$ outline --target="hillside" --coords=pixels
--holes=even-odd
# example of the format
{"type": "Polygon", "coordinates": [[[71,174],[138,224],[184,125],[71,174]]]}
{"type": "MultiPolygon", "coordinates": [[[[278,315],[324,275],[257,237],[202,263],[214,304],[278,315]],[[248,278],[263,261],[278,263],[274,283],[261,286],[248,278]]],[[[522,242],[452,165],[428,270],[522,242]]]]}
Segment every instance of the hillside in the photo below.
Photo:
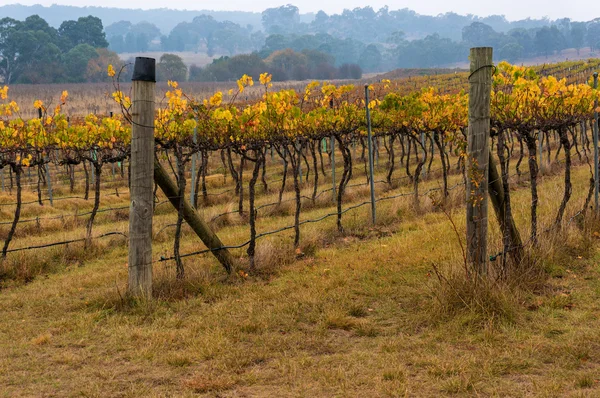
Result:
{"type": "MultiPolygon", "coordinates": [[[[180,284],[173,280],[174,264],[158,262],[155,267],[155,300],[150,303],[128,301],[122,297],[127,277],[127,252],[123,237],[97,243],[86,255],[79,243],[65,249],[45,249],[45,255],[13,254],[30,267],[45,261],[55,264],[52,272],[37,273],[30,283],[0,290],[0,381],[4,395],[12,397],[48,396],[193,397],[295,397],[366,396],[370,397],[419,396],[595,396],[599,395],[600,344],[598,240],[591,235],[600,226],[592,225],[587,239],[579,240],[576,226],[569,227],[567,250],[560,250],[552,238],[543,245],[544,265],[552,276],[539,292],[510,299],[510,291],[492,298],[504,315],[489,315],[476,308],[455,313],[438,302],[440,286],[431,266],[461,268],[460,247],[451,223],[442,211],[416,213],[406,198],[379,208],[381,225],[374,228],[367,226],[368,208],[348,214],[346,235],[337,234],[334,221],[302,227],[305,237],[301,256],[295,256],[288,237],[259,242],[260,273],[243,278],[226,279],[213,258],[201,256],[186,260],[188,280],[180,284]]],[[[40,235],[33,225],[21,235],[29,244],[83,233],[84,225],[55,221],[49,234],[40,235]]],[[[174,221],[174,213],[163,206],[156,215],[157,256],[172,249],[167,227],[174,221]]],[[[555,193],[561,183],[561,175],[546,175],[543,183],[544,223],[550,222],[555,193]]],[[[123,211],[100,217],[97,232],[126,229],[127,213],[123,211]]],[[[219,233],[228,240],[240,239],[246,228],[236,215],[224,221],[219,233]]],[[[576,168],[573,202],[581,203],[589,175],[586,166],[576,168]]],[[[264,229],[291,222],[290,210],[280,209],[262,219],[264,229]]],[[[528,189],[525,185],[513,193],[514,207],[522,210],[528,206],[528,189]]],[[[102,199],[112,207],[129,206],[122,185],[121,196],[102,199]]],[[[464,212],[459,206],[451,212],[460,232],[464,232],[464,212]]],[[[64,211],[75,206],[83,211],[91,207],[83,201],[74,199],[59,206],[64,211]]],[[[184,239],[185,250],[194,250],[199,242],[188,230],[184,239]]],[[[314,208],[307,213],[311,217],[321,216],[331,210],[314,208]]],[[[366,192],[352,192],[356,204],[364,200],[366,192]]],[[[218,186],[221,176],[209,179],[211,192],[218,186]]],[[[210,218],[217,212],[206,208],[205,213],[210,218]]],[[[35,200],[35,195],[29,192],[25,200],[35,200]]],[[[452,199],[460,203],[460,191],[452,199]]]]}
{"type": "Polygon", "coordinates": [[[495,69],[477,54],[490,55],[488,50],[472,50],[475,71],[421,76],[422,70],[406,71],[411,77],[367,85],[274,83],[268,74],[223,84],[133,82],[127,83],[0,87],[0,320],[0,397],[317,397],[600,397],[600,217],[600,205],[594,201],[594,118],[600,93],[586,82],[600,66],[600,59],[525,68],[504,63],[495,69]],[[150,168],[143,177],[138,168],[146,154],[150,168]],[[135,228],[134,218],[147,220],[146,228],[135,228]],[[134,277],[142,267],[146,272],[143,284],[134,277]],[[145,138],[149,147],[137,146],[145,138]]]}

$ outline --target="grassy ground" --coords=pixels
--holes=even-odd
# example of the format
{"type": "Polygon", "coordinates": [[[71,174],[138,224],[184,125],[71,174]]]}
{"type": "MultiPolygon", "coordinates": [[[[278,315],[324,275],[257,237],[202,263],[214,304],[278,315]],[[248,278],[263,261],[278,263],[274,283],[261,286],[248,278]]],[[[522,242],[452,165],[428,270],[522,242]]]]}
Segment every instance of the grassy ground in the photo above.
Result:
{"type": "MultiPolygon", "coordinates": [[[[86,250],[80,245],[15,255],[7,260],[11,266],[19,265],[26,278],[5,281],[0,296],[0,396],[88,396],[92,397],[185,396],[251,397],[258,396],[339,396],[364,397],[407,396],[600,396],[600,363],[598,249],[599,224],[574,221],[563,232],[543,238],[535,258],[548,277],[529,290],[500,288],[483,302],[451,303],[452,289],[461,289],[460,281],[441,285],[433,272],[434,266],[455,282],[463,264],[460,245],[447,215],[432,208],[430,198],[422,197],[420,210],[413,209],[410,197],[379,203],[379,226],[368,226],[368,205],[344,216],[346,235],[336,233],[334,219],[302,227],[302,254],[296,257],[289,233],[262,240],[258,249],[258,272],[247,277],[227,278],[212,257],[186,258],[187,279],[184,283],[173,282],[173,263],[155,263],[156,299],[151,302],[133,302],[122,297],[125,288],[127,254],[124,239],[112,238],[86,250]]],[[[84,223],[68,225],[54,221],[23,231],[13,247],[84,235],[84,223]]],[[[540,217],[545,227],[553,220],[562,192],[562,175],[549,172],[541,184],[540,217]]],[[[171,253],[172,229],[162,230],[175,220],[173,212],[158,209],[155,219],[155,257],[171,253]]],[[[215,225],[226,244],[246,240],[248,228],[238,216],[229,216],[215,225]]],[[[514,210],[524,237],[527,233],[529,198],[527,183],[515,181],[514,210]]],[[[568,210],[570,216],[581,208],[590,176],[586,166],[575,169],[573,195],[568,210]]],[[[258,232],[291,224],[290,208],[279,208],[259,218],[258,232]]],[[[126,229],[126,216],[111,213],[100,216],[94,233],[126,229]]],[[[459,204],[462,193],[455,190],[451,202],[456,204],[450,216],[464,236],[464,211],[459,204]]],[[[312,218],[332,211],[330,204],[322,202],[303,212],[302,218],[312,218]]],[[[234,206],[227,201],[204,209],[207,219],[234,206]]],[[[201,248],[196,238],[186,230],[182,253],[201,248]]],[[[127,195],[103,197],[103,207],[127,204],[127,195]]],[[[361,203],[368,193],[361,187],[349,193],[349,202],[361,203]]],[[[499,234],[492,219],[490,253],[499,249],[499,234]]],[[[83,212],[90,203],[73,200],[53,212],[72,210],[75,203],[83,212]]],[[[378,196],[411,191],[402,185],[386,193],[381,186],[378,196]]],[[[29,206],[23,217],[52,212],[29,206]]],[[[422,188],[439,186],[437,178],[424,183],[422,188]]],[[[262,203],[271,201],[275,195],[261,198],[262,203]]],[[[8,210],[0,219],[11,219],[8,210]]]]}

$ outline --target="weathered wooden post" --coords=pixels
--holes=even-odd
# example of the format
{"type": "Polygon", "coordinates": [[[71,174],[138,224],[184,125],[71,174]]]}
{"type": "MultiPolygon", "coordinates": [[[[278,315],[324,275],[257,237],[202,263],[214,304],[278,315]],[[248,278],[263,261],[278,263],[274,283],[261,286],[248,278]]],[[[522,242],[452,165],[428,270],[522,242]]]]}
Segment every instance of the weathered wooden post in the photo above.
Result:
{"type": "Polygon", "coordinates": [[[369,105],[369,86],[367,83],[365,86],[365,103],[367,124],[368,142],[369,170],[369,183],[370,187],[371,209],[371,213],[372,223],[376,225],[376,203],[375,198],[374,175],[373,143],[371,117],[369,105]]]}
{"type": "MultiPolygon", "coordinates": [[[[422,148],[422,155],[425,159],[426,153],[426,142],[425,133],[421,131],[420,136],[422,148]]],[[[426,177],[427,169],[424,164],[421,175],[423,179],[424,178],[426,177]]]]}
{"type": "Polygon", "coordinates": [[[467,239],[468,261],[479,275],[485,275],[488,271],[487,242],[488,216],[488,169],[490,125],[490,109],[493,66],[492,61],[493,49],[489,47],[479,47],[470,49],[469,101],[468,140],[468,175],[466,188],[467,202],[467,239]]]}
{"type": "Polygon", "coordinates": [[[332,187],[332,197],[334,204],[336,200],[336,175],[335,154],[335,140],[334,135],[331,135],[330,138],[331,163],[332,187]]]}
{"type": "MultiPolygon", "coordinates": [[[[51,177],[50,170],[49,161],[44,164],[46,175],[46,180],[48,191],[50,205],[53,206],[53,194],[51,177]]],[[[38,110],[38,114],[40,121],[42,118],[42,110],[40,107],[38,110]]],[[[4,181],[2,181],[3,187],[4,185],[4,181]]]]}
{"type": "Polygon", "coordinates": [[[155,76],[155,58],[136,57],[133,74],[132,122],[131,161],[130,167],[131,173],[130,181],[131,189],[131,195],[129,232],[128,293],[134,295],[139,295],[150,298],[152,294],[152,231],[154,168],[154,150],[155,76]]]}
{"type": "Polygon", "coordinates": [[[49,198],[50,205],[53,206],[53,192],[50,168],[49,162],[50,160],[47,161],[45,165],[46,177],[47,186],[49,198]]]}
{"type": "MultiPolygon", "coordinates": [[[[190,196],[189,200],[192,207],[195,207],[195,201],[196,175],[196,166],[198,154],[197,152],[192,154],[191,177],[190,196]]],[[[193,140],[194,144],[197,144],[197,127],[194,127],[193,134],[193,140]]]]}
{"type": "MultiPolygon", "coordinates": [[[[194,207],[189,203],[184,201],[183,206],[183,216],[190,227],[210,250],[211,248],[213,254],[223,266],[228,273],[231,273],[234,268],[234,260],[230,253],[215,233],[211,230],[209,225],[201,218],[194,207]]],[[[167,172],[158,160],[154,159],[154,180],[174,207],[176,209],[180,209],[180,200],[177,184],[171,180],[167,172]]]]}
{"type": "MultiPolygon", "coordinates": [[[[330,137],[331,164],[332,186],[332,199],[335,204],[336,201],[336,178],[335,155],[335,139],[333,133],[330,137]]],[[[334,106],[333,99],[331,99],[329,105],[330,109],[333,109],[334,106]]]]}
{"type": "MultiPolygon", "coordinates": [[[[599,147],[598,143],[599,139],[598,126],[598,100],[595,100],[594,105],[594,111],[593,134],[594,156],[594,166],[595,204],[595,215],[598,216],[600,211],[599,206],[599,147]]],[[[594,89],[598,89],[598,74],[596,71],[593,75],[593,85],[594,89]]]]}
{"type": "Polygon", "coordinates": [[[301,165],[302,159],[302,146],[300,143],[299,139],[297,139],[294,145],[298,154],[298,159],[297,168],[299,179],[299,183],[302,184],[303,182],[303,174],[301,165]]]}
{"type": "Polygon", "coordinates": [[[544,172],[543,171],[545,168],[543,164],[543,144],[544,138],[543,131],[540,130],[538,133],[538,147],[539,159],[540,171],[544,172]]]}

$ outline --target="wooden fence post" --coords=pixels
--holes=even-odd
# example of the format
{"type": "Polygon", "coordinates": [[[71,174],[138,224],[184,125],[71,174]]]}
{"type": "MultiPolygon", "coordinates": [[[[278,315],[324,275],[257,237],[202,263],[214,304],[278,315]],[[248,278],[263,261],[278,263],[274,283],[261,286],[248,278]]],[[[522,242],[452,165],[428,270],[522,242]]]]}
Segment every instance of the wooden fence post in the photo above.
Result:
{"type": "MultiPolygon", "coordinates": [[[[332,186],[332,197],[333,203],[336,203],[336,178],[335,155],[335,139],[333,133],[330,137],[331,164],[332,186]]],[[[329,103],[330,109],[333,109],[334,105],[333,99],[331,99],[329,103]]]]}
{"type": "MultiPolygon", "coordinates": [[[[594,159],[594,197],[595,195],[594,204],[595,214],[597,218],[600,212],[599,205],[599,191],[600,187],[599,183],[599,147],[598,140],[599,142],[598,123],[598,100],[594,100],[594,110],[593,133],[594,159]]],[[[598,89],[598,72],[594,72],[593,77],[593,85],[594,89],[598,89]]]]}
{"type": "Polygon", "coordinates": [[[128,293],[151,298],[152,292],[152,227],[153,205],[154,167],[154,134],[155,94],[155,58],[136,57],[132,81],[133,96],[132,101],[132,133],[130,166],[131,172],[130,182],[131,188],[131,195],[129,233],[128,293]]]}
{"type": "MultiPolygon", "coordinates": [[[[53,195],[51,179],[50,168],[49,163],[45,163],[44,168],[45,166],[46,178],[46,182],[48,190],[49,198],[50,205],[53,206],[53,195]]],[[[43,116],[42,112],[42,108],[38,108],[38,118],[41,120],[43,116]]],[[[2,185],[4,191],[4,181],[2,177],[2,185]]]]}
{"type": "MultiPolygon", "coordinates": [[[[367,124],[368,142],[369,171],[370,199],[371,197],[371,214],[372,222],[375,226],[376,222],[376,202],[375,198],[374,175],[373,141],[372,132],[371,117],[369,105],[369,86],[367,83],[365,86],[365,104],[367,124]]],[[[356,158],[356,155],[353,156],[356,158]]]]}
{"type": "Polygon", "coordinates": [[[488,271],[487,238],[488,222],[488,169],[490,125],[490,111],[492,76],[493,69],[492,60],[493,49],[489,47],[480,47],[470,49],[469,101],[468,140],[468,175],[466,188],[467,202],[467,239],[468,261],[479,275],[485,275],[488,271]]]}
{"type": "MultiPolygon", "coordinates": [[[[190,192],[190,196],[189,200],[191,205],[195,208],[195,199],[196,177],[197,177],[196,173],[197,161],[198,153],[196,152],[192,154],[191,177],[190,192]]],[[[194,127],[193,134],[193,140],[194,144],[197,144],[197,127],[194,127]]],[[[196,121],[197,123],[197,118],[196,121]]]]}

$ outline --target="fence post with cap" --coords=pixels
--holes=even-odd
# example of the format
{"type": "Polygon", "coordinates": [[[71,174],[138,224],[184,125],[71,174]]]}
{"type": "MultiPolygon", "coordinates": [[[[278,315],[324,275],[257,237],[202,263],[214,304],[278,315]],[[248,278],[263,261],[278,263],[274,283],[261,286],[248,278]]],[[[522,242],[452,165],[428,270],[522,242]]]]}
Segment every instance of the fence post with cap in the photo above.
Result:
{"type": "Polygon", "coordinates": [[[152,294],[152,226],[153,204],[154,168],[154,144],[155,84],[156,80],[155,65],[155,58],[136,57],[135,61],[132,82],[132,131],[130,167],[131,171],[130,183],[131,189],[129,232],[128,294],[139,295],[150,298],[152,294]]]}

